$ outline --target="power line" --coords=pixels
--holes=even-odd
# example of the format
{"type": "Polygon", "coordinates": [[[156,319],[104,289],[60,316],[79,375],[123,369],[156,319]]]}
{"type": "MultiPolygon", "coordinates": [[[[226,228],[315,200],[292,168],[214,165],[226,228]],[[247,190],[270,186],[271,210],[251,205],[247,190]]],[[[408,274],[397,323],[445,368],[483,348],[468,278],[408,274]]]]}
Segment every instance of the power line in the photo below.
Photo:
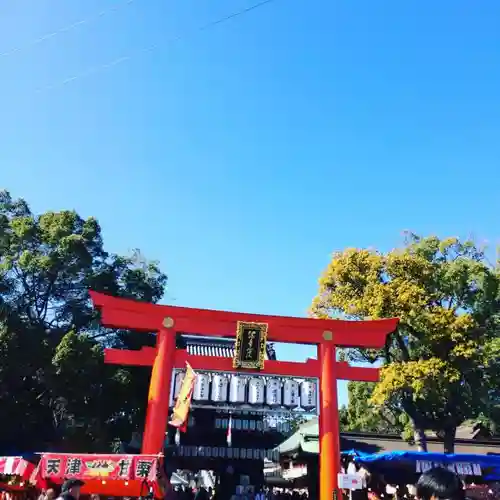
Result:
{"type": "Polygon", "coordinates": [[[58,35],[68,32],[97,20],[110,13],[115,12],[124,7],[129,5],[136,0],[126,0],[124,1],[118,2],[108,8],[101,11],[93,15],[70,24],[27,42],[23,44],[0,53],[0,57],[6,57],[15,54],[51,39],[58,35]]]}
{"type": "MultiPolygon", "coordinates": [[[[106,70],[130,60],[138,55],[152,51],[164,45],[163,43],[156,43],[149,46],[137,49],[125,55],[104,64],[94,66],[82,72],[50,85],[37,89],[37,92],[49,91],[61,87],[78,80],[88,77],[92,75],[106,70]]],[[[182,40],[186,39],[198,33],[214,27],[221,24],[248,13],[275,1],[276,0],[263,0],[250,6],[221,18],[217,19],[199,27],[186,34],[176,36],[168,41],[166,45],[182,40]]]]}

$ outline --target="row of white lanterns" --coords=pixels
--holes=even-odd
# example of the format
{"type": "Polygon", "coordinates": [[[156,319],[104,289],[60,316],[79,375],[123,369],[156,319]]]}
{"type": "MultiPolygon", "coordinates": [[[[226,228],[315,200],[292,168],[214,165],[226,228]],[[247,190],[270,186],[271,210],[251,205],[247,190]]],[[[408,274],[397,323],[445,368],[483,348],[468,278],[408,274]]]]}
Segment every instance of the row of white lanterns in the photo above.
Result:
{"type": "Polygon", "coordinates": [[[199,446],[181,445],[174,450],[174,452],[177,456],[186,457],[224,458],[254,460],[262,460],[267,459],[273,462],[279,462],[279,451],[276,449],[257,449],[251,448],[221,447],[199,446]]]}
{"type": "MultiPolygon", "coordinates": [[[[290,409],[301,408],[308,411],[316,409],[317,405],[317,383],[313,380],[306,380],[299,382],[290,378],[285,379],[274,377],[233,375],[229,374],[213,374],[205,372],[198,372],[193,393],[193,402],[220,404],[248,404],[256,406],[283,407],[290,409]]],[[[179,393],[184,377],[184,371],[178,371],[175,376],[174,389],[174,399],[179,393]]]]}

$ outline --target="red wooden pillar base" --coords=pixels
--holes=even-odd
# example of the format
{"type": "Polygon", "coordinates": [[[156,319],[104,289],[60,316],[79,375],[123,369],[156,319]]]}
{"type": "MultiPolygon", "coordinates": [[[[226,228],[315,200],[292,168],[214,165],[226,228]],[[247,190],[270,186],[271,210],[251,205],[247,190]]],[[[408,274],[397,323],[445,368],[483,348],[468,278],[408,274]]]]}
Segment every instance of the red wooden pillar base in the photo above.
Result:
{"type": "Polygon", "coordinates": [[[163,328],[158,332],[157,343],[157,351],[153,367],[150,384],[145,427],[142,446],[142,454],[158,454],[164,452],[165,434],[168,423],[170,394],[172,371],[174,367],[176,347],[176,338],[175,331],[163,328]]]}
{"type": "Polygon", "coordinates": [[[337,475],[340,471],[340,441],[338,415],[337,380],[336,367],[336,349],[334,343],[323,343],[319,345],[321,368],[321,378],[320,382],[321,386],[320,403],[320,423],[319,427],[320,435],[320,500],[334,500],[336,492],[339,499],[341,497],[338,491],[338,480],[337,475]]]}

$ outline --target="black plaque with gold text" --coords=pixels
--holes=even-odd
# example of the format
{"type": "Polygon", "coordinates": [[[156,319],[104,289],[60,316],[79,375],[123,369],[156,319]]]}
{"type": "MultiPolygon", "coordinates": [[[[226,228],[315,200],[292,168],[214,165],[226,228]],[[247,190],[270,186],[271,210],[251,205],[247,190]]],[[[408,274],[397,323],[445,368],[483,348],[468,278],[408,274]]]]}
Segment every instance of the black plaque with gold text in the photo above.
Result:
{"type": "Polygon", "coordinates": [[[245,369],[263,369],[265,357],[268,328],[268,323],[237,322],[237,331],[235,347],[235,352],[233,360],[233,367],[245,369]]]}

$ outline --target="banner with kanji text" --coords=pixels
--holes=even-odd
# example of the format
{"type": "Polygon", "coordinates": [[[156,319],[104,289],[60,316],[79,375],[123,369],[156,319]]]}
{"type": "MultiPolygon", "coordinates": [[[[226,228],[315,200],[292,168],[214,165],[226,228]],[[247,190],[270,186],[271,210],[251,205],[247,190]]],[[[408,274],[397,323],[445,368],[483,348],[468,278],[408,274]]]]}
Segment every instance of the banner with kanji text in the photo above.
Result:
{"type": "Polygon", "coordinates": [[[137,480],[156,481],[159,473],[159,458],[155,455],[121,455],[79,454],[43,454],[37,469],[38,477],[56,482],[60,482],[70,478],[75,478],[84,481],[99,480],[115,480],[132,481],[137,480]]]}

